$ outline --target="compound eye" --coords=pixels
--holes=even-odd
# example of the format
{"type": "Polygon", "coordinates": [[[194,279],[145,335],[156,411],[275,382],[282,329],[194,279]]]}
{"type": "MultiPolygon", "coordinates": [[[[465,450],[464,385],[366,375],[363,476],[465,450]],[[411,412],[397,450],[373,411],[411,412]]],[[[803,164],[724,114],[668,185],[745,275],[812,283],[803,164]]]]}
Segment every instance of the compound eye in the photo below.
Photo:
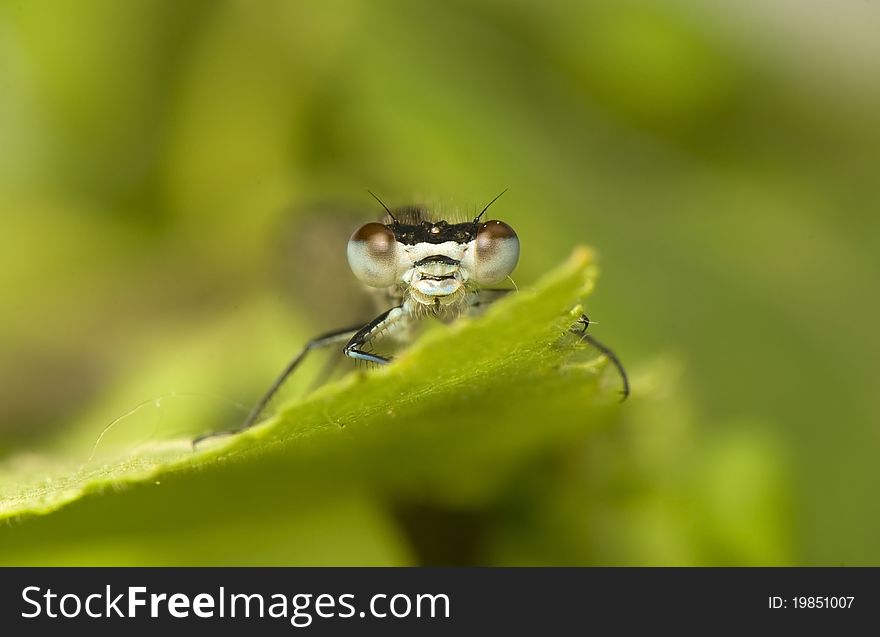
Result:
{"type": "Polygon", "coordinates": [[[398,254],[396,238],[392,230],[380,223],[368,223],[357,230],[350,238],[347,248],[347,255],[350,266],[356,277],[366,285],[379,288],[388,287],[394,284],[396,279],[398,262],[398,254]]]}
{"type": "Polygon", "coordinates": [[[481,225],[477,232],[475,243],[474,272],[472,278],[481,285],[489,285],[498,283],[510,275],[518,261],[520,247],[518,237],[512,228],[504,222],[497,220],[491,220],[481,225]]]}

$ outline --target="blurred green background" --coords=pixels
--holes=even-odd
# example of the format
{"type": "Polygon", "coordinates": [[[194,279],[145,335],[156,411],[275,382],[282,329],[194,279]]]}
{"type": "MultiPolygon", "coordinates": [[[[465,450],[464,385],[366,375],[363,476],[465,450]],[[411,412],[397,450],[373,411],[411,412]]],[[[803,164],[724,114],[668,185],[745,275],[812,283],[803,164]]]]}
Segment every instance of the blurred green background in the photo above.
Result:
{"type": "MultiPolygon", "coordinates": [[[[523,469],[524,520],[499,507],[493,550],[448,559],[481,563],[689,563],[880,564],[880,462],[880,358],[875,330],[880,318],[880,212],[877,173],[880,145],[880,5],[862,0],[537,2],[492,0],[436,2],[331,0],[327,2],[0,1],[0,452],[5,458],[53,444],[68,430],[92,432],[146,398],[191,391],[250,404],[281,365],[309,335],[348,323],[344,242],[349,231],[378,212],[364,189],[374,189],[392,205],[424,200],[443,209],[474,211],[507,185],[512,188],[492,211],[517,229],[524,247],[516,283],[527,286],[582,242],[601,253],[602,277],[588,307],[599,337],[614,346],[634,374],[669,382],[667,401],[631,401],[637,444],[624,455],[614,433],[597,434],[586,457],[604,487],[543,498],[539,468],[523,469]],[[574,513],[582,501],[602,518],[587,540],[574,513]],[[684,485],[663,482],[685,449],[691,470],[684,485]],[[681,492],[699,492],[714,514],[691,516],[681,492]],[[323,236],[316,218],[342,228],[323,236]],[[648,478],[620,482],[626,471],[648,478]]],[[[317,560],[387,563],[420,561],[395,544],[332,551],[341,536],[316,533],[317,560]]],[[[341,501],[308,519],[360,521],[357,531],[395,526],[367,503],[341,501]]],[[[396,523],[467,531],[474,517],[423,510],[416,503],[396,523]]]]}

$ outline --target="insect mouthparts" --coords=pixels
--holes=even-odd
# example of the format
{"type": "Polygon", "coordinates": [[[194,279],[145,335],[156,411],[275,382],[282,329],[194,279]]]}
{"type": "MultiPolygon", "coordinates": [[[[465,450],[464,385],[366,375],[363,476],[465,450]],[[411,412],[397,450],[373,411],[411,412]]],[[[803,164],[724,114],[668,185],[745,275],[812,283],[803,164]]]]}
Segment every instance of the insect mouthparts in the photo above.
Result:
{"type": "Polygon", "coordinates": [[[432,255],[415,262],[414,266],[422,266],[427,264],[436,263],[451,265],[459,265],[460,261],[444,255],[432,255]]]}

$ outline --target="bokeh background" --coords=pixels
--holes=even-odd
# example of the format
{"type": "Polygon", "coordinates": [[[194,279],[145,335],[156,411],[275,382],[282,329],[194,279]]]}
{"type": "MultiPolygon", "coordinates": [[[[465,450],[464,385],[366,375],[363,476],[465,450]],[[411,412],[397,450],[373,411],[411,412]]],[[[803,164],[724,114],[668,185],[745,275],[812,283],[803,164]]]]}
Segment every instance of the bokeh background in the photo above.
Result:
{"type": "MultiPolygon", "coordinates": [[[[354,299],[339,239],[378,212],[365,188],[376,190],[392,205],[424,200],[448,210],[473,211],[510,185],[493,212],[516,227],[524,246],[516,283],[527,286],[583,242],[601,254],[602,278],[588,306],[603,340],[613,345],[636,377],[659,377],[663,395],[630,408],[645,423],[625,455],[615,434],[596,435],[587,455],[599,486],[577,495],[543,498],[540,479],[522,483],[527,515],[495,510],[502,532],[488,551],[421,560],[485,563],[880,564],[880,361],[876,331],[880,318],[880,213],[877,172],[880,147],[880,4],[861,0],[537,2],[466,1],[186,2],[87,0],[78,3],[1,0],[0,19],[0,454],[6,457],[59,444],[66,431],[100,432],[102,425],[143,400],[179,391],[250,403],[307,335],[345,324],[354,299]],[[582,502],[599,521],[586,534],[575,512],[582,502]],[[700,493],[702,512],[693,516],[686,493],[700,493]],[[684,456],[690,469],[684,480],[676,470],[684,456]]],[[[318,561],[419,562],[405,547],[384,553],[350,547],[335,559],[331,534],[316,541],[318,561]]],[[[443,515],[412,506],[402,525],[467,530],[474,515],[443,515]]],[[[326,503],[328,520],[345,519],[344,501],[336,512],[326,503]]]]}

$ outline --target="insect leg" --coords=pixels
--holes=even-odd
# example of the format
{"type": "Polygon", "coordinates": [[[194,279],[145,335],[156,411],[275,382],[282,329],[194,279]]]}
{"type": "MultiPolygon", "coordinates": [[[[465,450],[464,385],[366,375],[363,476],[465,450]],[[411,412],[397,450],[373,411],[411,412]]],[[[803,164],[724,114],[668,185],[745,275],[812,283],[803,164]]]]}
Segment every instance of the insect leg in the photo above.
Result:
{"type": "Polygon", "coordinates": [[[360,329],[353,335],[344,349],[345,355],[355,359],[381,364],[389,363],[392,358],[364,351],[361,348],[380,332],[396,323],[406,315],[401,305],[388,310],[360,329]]]}
{"type": "Polygon", "coordinates": [[[630,392],[629,380],[626,372],[621,362],[613,350],[591,335],[587,334],[587,329],[591,323],[586,314],[582,314],[577,322],[583,325],[581,332],[581,340],[589,343],[607,357],[617,369],[623,384],[621,403],[627,398],[630,392]]]}
{"type": "Polygon", "coordinates": [[[352,333],[359,330],[361,326],[355,326],[325,334],[315,338],[308,342],[298,354],[288,364],[275,380],[271,386],[252,409],[242,425],[234,429],[204,434],[194,439],[192,443],[194,448],[198,443],[210,438],[239,433],[251,427],[255,424],[270,401],[280,388],[288,377],[299,365],[310,351],[346,341],[352,333]]]}

